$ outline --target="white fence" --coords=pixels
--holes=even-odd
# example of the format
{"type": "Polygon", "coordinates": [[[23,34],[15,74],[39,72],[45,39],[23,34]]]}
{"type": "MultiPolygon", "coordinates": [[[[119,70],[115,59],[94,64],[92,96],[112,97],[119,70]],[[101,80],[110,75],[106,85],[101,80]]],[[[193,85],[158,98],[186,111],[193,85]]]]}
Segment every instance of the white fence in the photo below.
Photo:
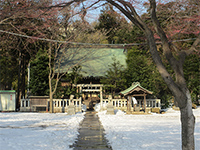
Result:
{"type": "Polygon", "coordinates": [[[21,99],[20,110],[21,111],[31,111],[30,102],[30,100],[28,99],[21,99]]]}
{"type": "MultiPolygon", "coordinates": [[[[71,105],[75,106],[75,110],[76,112],[80,112],[82,111],[81,107],[81,103],[82,99],[80,98],[78,99],[53,99],[53,106],[54,112],[66,112],[68,111],[68,107],[71,105]]],[[[21,99],[21,102],[20,111],[36,111],[43,110],[48,111],[49,109],[50,100],[49,99],[46,101],[41,102],[41,100],[36,103],[32,103],[30,99],[21,99]]]]}
{"type": "MultiPolygon", "coordinates": [[[[82,110],[82,98],[78,98],[80,99],[53,99],[53,106],[54,112],[66,112],[68,111],[68,107],[72,105],[75,106],[75,112],[81,112],[82,110]]],[[[20,111],[37,111],[41,110],[45,111],[49,111],[49,99],[45,100],[32,101],[28,99],[21,99],[21,102],[20,111]]],[[[128,110],[127,109],[127,99],[110,99],[112,100],[107,99],[103,99],[102,102],[102,110],[106,110],[109,102],[109,100],[114,107],[114,109],[118,109],[124,111],[128,110]]],[[[160,99],[146,99],[146,107],[147,109],[156,108],[161,108],[160,99]]],[[[137,99],[137,106],[139,109],[143,109],[143,101],[145,101],[141,99],[137,99]]],[[[134,110],[133,101],[131,104],[131,111],[133,111],[134,110]]]]}
{"type": "MultiPolygon", "coordinates": [[[[75,106],[75,111],[77,112],[81,112],[82,110],[81,101],[83,100],[80,98],[78,99],[71,99],[73,100],[69,99],[53,99],[53,104],[54,112],[66,112],[68,111],[68,107],[71,105],[75,106]]],[[[48,107],[49,105],[49,99],[48,101],[48,107]]]]}
{"type": "MultiPolygon", "coordinates": [[[[146,99],[146,107],[149,108],[156,108],[154,107],[158,108],[161,108],[161,104],[160,99],[146,99]]],[[[143,105],[143,100],[141,99],[137,99],[138,104],[137,105],[137,106],[142,107],[143,105]]]]}
{"type": "MultiPolygon", "coordinates": [[[[112,99],[111,102],[114,107],[114,109],[118,109],[124,111],[128,110],[127,109],[127,99],[112,99]]],[[[107,108],[107,104],[108,106],[109,100],[107,99],[103,99],[102,106],[103,106],[103,110],[106,110],[107,108]]]]}
{"type": "MultiPolygon", "coordinates": [[[[124,111],[128,110],[127,109],[127,99],[112,99],[111,102],[114,107],[114,109],[118,109],[124,111]]],[[[146,99],[146,108],[161,108],[161,106],[160,99],[146,99]]],[[[107,104],[108,106],[109,100],[107,99],[103,99],[103,104],[102,102],[103,108],[103,110],[106,110],[107,108],[107,104]]],[[[137,99],[137,108],[138,106],[141,110],[143,106],[143,101],[145,101],[141,99],[137,99]]],[[[133,101],[131,105],[131,109],[133,112],[133,101]]]]}

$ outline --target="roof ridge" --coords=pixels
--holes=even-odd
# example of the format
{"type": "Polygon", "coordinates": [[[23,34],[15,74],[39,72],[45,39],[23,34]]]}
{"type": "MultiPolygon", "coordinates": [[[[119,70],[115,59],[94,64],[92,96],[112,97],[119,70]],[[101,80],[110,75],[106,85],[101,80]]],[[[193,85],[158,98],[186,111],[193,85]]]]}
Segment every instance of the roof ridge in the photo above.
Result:
{"type": "Polygon", "coordinates": [[[140,82],[133,82],[131,86],[128,88],[120,92],[120,94],[126,95],[128,93],[134,89],[138,86],[142,89],[146,91],[147,91],[148,94],[152,94],[153,92],[150,91],[140,85],[140,82]]]}

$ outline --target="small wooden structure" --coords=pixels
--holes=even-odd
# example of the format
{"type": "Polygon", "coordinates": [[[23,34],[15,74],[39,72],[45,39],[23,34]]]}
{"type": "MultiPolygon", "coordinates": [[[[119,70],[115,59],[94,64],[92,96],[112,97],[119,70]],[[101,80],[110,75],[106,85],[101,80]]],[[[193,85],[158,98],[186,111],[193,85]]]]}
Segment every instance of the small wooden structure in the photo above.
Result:
{"type": "MultiPolygon", "coordinates": [[[[150,91],[141,86],[139,82],[133,82],[131,86],[127,89],[123,91],[120,92],[120,95],[124,95],[122,96],[127,97],[128,101],[127,99],[127,113],[132,113],[131,106],[132,108],[132,97],[139,97],[137,96],[143,97],[142,105],[142,109],[143,109],[145,113],[147,113],[146,102],[146,96],[147,94],[151,94],[154,93],[150,91]]],[[[136,105],[133,111],[140,111],[140,108],[138,109],[137,105],[136,105]]]]}

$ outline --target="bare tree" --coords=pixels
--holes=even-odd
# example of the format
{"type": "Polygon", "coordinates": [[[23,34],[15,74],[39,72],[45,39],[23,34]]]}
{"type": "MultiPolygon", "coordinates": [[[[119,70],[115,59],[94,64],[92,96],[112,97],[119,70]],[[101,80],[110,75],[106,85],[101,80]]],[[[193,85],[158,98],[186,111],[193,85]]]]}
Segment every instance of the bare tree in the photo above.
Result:
{"type": "MultiPolygon", "coordinates": [[[[18,61],[18,79],[16,104],[17,110],[19,107],[21,97],[25,97],[26,84],[25,79],[26,72],[27,66],[30,60],[35,54],[39,48],[42,44],[42,42],[36,42],[36,37],[47,37],[48,27],[52,25],[53,20],[51,15],[44,14],[44,10],[38,9],[39,7],[44,6],[50,6],[51,2],[43,0],[39,2],[34,1],[25,1],[21,0],[17,1],[11,0],[4,0],[0,2],[0,36],[1,34],[0,40],[2,41],[0,44],[3,49],[4,53],[10,54],[10,50],[11,51],[14,51],[15,55],[11,53],[12,59],[18,61]],[[24,36],[34,36],[35,38],[27,38],[24,36]],[[16,55],[19,55],[18,60],[16,55]]],[[[11,73],[10,75],[13,79],[8,82],[12,83],[15,79],[11,73]]],[[[58,12],[53,10],[52,14],[56,14],[58,12]]],[[[17,66],[16,62],[13,66],[17,66]]]]}

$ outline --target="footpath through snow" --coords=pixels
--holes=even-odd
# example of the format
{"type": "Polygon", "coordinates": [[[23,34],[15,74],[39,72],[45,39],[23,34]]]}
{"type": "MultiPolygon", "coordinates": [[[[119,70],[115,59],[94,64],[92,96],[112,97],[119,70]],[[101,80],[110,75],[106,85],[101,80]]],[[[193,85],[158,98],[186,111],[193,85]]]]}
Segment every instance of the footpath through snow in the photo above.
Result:
{"type": "MultiPolygon", "coordinates": [[[[84,114],[80,113],[70,116],[65,113],[50,114],[48,113],[0,113],[0,149],[5,150],[70,150],[69,146],[73,144],[78,135],[78,130],[80,122],[84,119],[84,114]]],[[[181,130],[180,115],[179,111],[175,111],[170,109],[164,114],[140,115],[127,115],[120,111],[116,111],[116,115],[106,115],[105,112],[99,112],[98,115],[104,127],[107,139],[114,150],[153,150],[157,149],[162,150],[177,150],[181,149],[181,130]]],[[[200,107],[193,110],[196,118],[195,133],[195,138],[196,150],[200,150],[200,107]]]]}

